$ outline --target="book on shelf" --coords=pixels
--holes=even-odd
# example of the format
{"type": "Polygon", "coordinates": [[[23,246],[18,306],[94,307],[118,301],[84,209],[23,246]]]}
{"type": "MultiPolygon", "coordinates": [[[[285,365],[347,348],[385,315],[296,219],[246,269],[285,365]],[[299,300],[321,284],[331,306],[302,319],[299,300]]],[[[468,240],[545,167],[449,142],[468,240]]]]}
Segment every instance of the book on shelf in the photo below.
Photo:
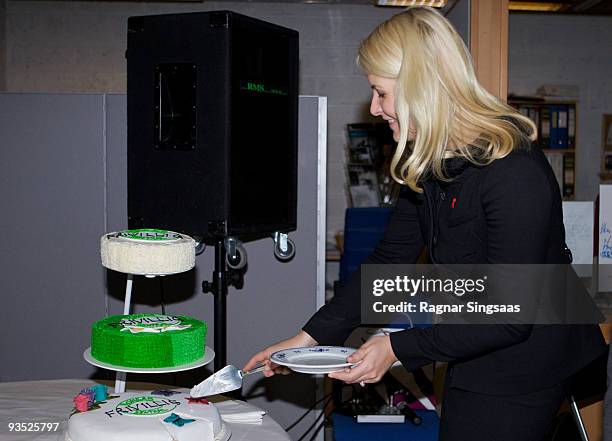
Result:
{"type": "Polygon", "coordinates": [[[563,192],[562,194],[564,198],[573,198],[575,191],[575,161],[573,156],[565,155],[563,157],[563,192]]]}
{"type": "Polygon", "coordinates": [[[538,139],[538,145],[544,149],[549,147],[550,141],[550,133],[551,117],[550,110],[547,106],[540,109],[540,117],[538,129],[539,134],[538,139]]]}
{"type": "Polygon", "coordinates": [[[546,106],[540,109],[540,123],[538,127],[539,134],[538,139],[538,143],[540,147],[544,149],[549,147],[550,141],[550,132],[551,118],[550,109],[546,106]]]}
{"type": "Polygon", "coordinates": [[[603,162],[603,166],[605,174],[606,173],[612,173],[612,152],[606,151],[604,151],[603,162]]]}
{"type": "Polygon", "coordinates": [[[559,190],[562,195],[564,194],[564,158],[562,153],[558,152],[545,152],[545,156],[550,164],[556,179],[559,186],[559,190]]]}
{"type": "Polygon", "coordinates": [[[570,199],[574,197],[575,187],[575,162],[573,156],[565,154],[562,152],[546,151],[545,156],[550,164],[558,184],[560,193],[564,197],[562,198],[570,199]]]}
{"type": "Polygon", "coordinates": [[[538,105],[520,105],[517,109],[520,113],[529,118],[534,122],[539,130],[540,124],[540,113],[538,105]]]}
{"type": "Polygon", "coordinates": [[[550,105],[550,125],[549,148],[554,149],[564,149],[568,148],[568,112],[569,110],[567,105],[550,105]]]}
{"type": "Polygon", "coordinates": [[[576,126],[576,111],[575,106],[568,106],[568,148],[575,148],[576,126]]]}

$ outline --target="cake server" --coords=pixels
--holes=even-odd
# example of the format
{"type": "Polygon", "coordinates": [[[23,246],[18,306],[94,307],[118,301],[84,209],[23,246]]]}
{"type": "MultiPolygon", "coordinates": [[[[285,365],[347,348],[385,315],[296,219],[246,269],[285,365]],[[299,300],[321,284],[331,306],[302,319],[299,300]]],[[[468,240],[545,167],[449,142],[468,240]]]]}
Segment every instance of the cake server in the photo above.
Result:
{"type": "Polygon", "coordinates": [[[263,371],[266,365],[263,365],[247,371],[243,371],[232,365],[228,365],[223,368],[192,388],[190,392],[191,397],[195,398],[209,396],[229,392],[241,388],[243,381],[243,377],[247,375],[263,371]]]}

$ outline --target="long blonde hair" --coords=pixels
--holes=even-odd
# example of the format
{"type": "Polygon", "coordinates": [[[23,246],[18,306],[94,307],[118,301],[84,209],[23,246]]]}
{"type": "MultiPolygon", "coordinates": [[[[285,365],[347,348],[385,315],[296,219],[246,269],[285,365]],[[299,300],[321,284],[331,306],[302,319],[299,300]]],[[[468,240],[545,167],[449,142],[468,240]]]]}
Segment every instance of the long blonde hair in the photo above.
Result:
{"type": "Polygon", "coordinates": [[[463,156],[472,163],[484,165],[507,155],[518,145],[536,139],[537,128],[531,120],[499,100],[483,88],[477,81],[470,54],[463,41],[453,27],[440,13],[429,7],[412,7],[394,16],[377,27],[361,44],[357,62],[367,74],[396,80],[395,101],[397,120],[400,126],[400,138],[391,162],[391,175],[396,181],[420,192],[418,181],[430,174],[437,179],[449,181],[444,172],[443,159],[453,156],[463,156]],[[409,121],[413,122],[416,133],[413,144],[407,150],[409,121]]]}

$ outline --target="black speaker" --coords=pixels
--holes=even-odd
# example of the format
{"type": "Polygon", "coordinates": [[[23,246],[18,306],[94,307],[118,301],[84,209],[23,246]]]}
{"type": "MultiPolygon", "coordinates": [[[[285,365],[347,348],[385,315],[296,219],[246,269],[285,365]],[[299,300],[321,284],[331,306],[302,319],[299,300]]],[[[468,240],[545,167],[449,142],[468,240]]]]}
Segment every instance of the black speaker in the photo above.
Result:
{"type": "Polygon", "coordinates": [[[296,229],[297,173],[298,44],[298,35],[296,31],[228,11],[214,11],[182,14],[130,17],[128,23],[127,69],[128,73],[128,215],[130,228],[162,228],[186,233],[210,243],[216,238],[231,236],[246,240],[268,236],[275,231],[288,232],[296,229]]]}

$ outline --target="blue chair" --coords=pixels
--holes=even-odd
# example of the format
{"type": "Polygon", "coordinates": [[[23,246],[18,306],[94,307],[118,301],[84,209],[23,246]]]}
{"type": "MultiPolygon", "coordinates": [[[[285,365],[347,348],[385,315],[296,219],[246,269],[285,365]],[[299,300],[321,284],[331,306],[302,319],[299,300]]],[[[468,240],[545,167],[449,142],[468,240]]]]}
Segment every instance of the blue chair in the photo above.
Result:
{"type": "Polygon", "coordinates": [[[349,277],[372,252],[382,237],[384,233],[390,217],[391,212],[391,208],[376,207],[371,208],[348,208],[345,213],[344,244],[344,249],[340,261],[340,265],[339,280],[341,285],[345,283],[349,277]]]}
{"type": "MultiPolygon", "coordinates": [[[[361,264],[373,251],[383,236],[390,218],[392,208],[382,207],[373,207],[371,208],[348,208],[345,213],[344,248],[340,261],[339,278],[339,284],[342,285],[347,282],[351,274],[355,272],[361,264]]],[[[388,327],[402,328],[411,327],[426,327],[432,324],[431,313],[413,313],[399,324],[390,323],[388,327]],[[407,326],[406,322],[410,322],[413,326],[407,326]]]]}
{"type": "MultiPolygon", "coordinates": [[[[373,251],[383,236],[390,218],[391,208],[381,207],[372,208],[347,208],[345,215],[344,248],[340,261],[339,281],[341,285],[347,282],[350,276],[373,251]]],[[[413,439],[421,441],[433,441],[438,439],[439,425],[439,419],[435,411],[416,410],[417,415],[421,417],[422,423],[416,426],[409,422],[401,424],[381,423],[357,423],[354,418],[338,412],[333,412],[333,420],[334,440],[339,441],[351,441],[383,439],[388,441],[413,439]]],[[[428,326],[431,322],[430,316],[419,313],[417,317],[410,317],[417,326],[428,326]]],[[[339,395],[338,385],[335,385],[335,394],[339,395]]],[[[405,324],[399,324],[395,327],[406,328],[405,324]]]]}

